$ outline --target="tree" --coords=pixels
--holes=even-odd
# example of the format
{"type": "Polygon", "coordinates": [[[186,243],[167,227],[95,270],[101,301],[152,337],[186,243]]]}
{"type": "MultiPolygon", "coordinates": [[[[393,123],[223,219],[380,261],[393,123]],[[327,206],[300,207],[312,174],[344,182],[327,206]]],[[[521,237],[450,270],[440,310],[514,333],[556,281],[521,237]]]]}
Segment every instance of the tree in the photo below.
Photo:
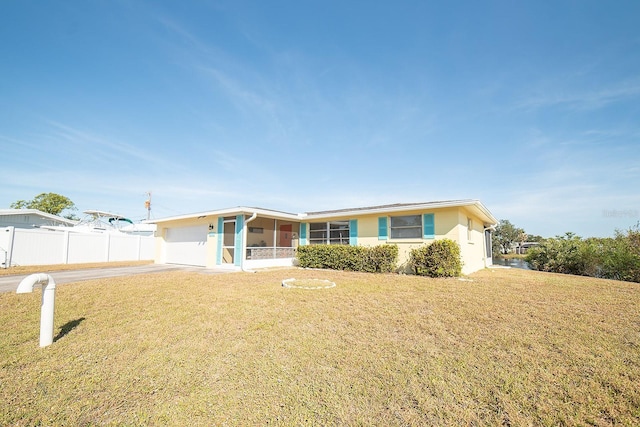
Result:
{"type": "Polygon", "coordinates": [[[497,252],[504,254],[510,253],[513,243],[517,242],[521,243],[527,241],[527,236],[523,229],[515,227],[509,220],[500,220],[493,234],[493,241],[496,246],[497,252]]]}
{"type": "MultiPolygon", "coordinates": [[[[76,211],[77,209],[72,201],[65,196],[54,193],[41,193],[29,201],[19,200],[11,204],[10,207],[14,209],[35,209],[54,215],[59,215],[64,211],[76,211]]],[[[73,213],[70,212],[63,216],[69,219],[76,219],[73,213]]]]}

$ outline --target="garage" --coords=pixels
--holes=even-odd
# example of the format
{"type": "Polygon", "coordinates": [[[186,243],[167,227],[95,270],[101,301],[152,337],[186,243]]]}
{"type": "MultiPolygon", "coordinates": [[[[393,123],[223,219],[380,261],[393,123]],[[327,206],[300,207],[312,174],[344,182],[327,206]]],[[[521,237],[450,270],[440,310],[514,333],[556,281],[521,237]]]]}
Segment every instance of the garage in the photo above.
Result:
{"type": "Polygon", "coordinates": [[[180,227],[168,228],[166,232],[166,259],[166,263],[200,266],[206,266],[207,242],[207,236],[208,230],[207,225],[197,225],[199,226],[180,227]]]}

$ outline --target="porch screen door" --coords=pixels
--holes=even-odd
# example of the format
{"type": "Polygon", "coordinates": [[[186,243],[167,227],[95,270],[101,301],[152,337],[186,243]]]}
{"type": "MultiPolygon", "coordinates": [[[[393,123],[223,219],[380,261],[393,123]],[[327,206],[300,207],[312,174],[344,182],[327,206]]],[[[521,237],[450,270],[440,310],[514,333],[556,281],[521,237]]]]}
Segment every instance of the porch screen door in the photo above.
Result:
{"type": "Polygon", "coordinates": [[[222,264],[234,264],[235,256],[235,245],[236,223],[236,217],[225,217],[223,222],[224,226],[223,242],[222,251],[223,251],[222,258],[222,264]]]}

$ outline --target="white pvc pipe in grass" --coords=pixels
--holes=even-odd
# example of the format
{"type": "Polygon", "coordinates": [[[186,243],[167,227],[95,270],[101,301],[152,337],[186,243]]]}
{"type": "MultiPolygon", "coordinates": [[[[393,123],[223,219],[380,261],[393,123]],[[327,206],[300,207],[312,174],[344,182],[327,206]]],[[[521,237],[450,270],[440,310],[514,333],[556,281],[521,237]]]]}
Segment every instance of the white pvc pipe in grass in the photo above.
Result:
{"type": "Polygon", "coordinates": [[[40,347],[44,347],[52,344],[53,340],[54,322],[55,284],[54,280],[50,275],[42,273],[36,273],[28,276],[21,281],[17,289],[17,294],[33,292],[33,289],[36,284],[42,284],[41,314],[40,333],[40,347]]]}

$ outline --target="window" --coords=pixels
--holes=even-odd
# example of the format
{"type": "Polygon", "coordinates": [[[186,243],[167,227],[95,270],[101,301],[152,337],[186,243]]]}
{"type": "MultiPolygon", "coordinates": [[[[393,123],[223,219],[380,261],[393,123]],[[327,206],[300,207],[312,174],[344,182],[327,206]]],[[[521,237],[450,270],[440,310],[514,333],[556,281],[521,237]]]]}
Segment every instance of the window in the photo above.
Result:
{"type": "Polygon", "coordinates": [[[309,224],[309,244],[337,244],[350,245],[350,232],[349,221],[330,221],[332,222],[312,223],[309,224]]]}
{"type": "Polygon", "coordinates": [[[400,216],[390,217],[390,235],[391,239],[423,238],[422,229],[422,219],[421,215],[408,215],[406,216],[400,216]]]}
{"type": "Polygon", "coordinates": [[[472,237],[473,223],[471,218],[467,218],[467,240],[470,241],[472,240],[472,237]]]}

